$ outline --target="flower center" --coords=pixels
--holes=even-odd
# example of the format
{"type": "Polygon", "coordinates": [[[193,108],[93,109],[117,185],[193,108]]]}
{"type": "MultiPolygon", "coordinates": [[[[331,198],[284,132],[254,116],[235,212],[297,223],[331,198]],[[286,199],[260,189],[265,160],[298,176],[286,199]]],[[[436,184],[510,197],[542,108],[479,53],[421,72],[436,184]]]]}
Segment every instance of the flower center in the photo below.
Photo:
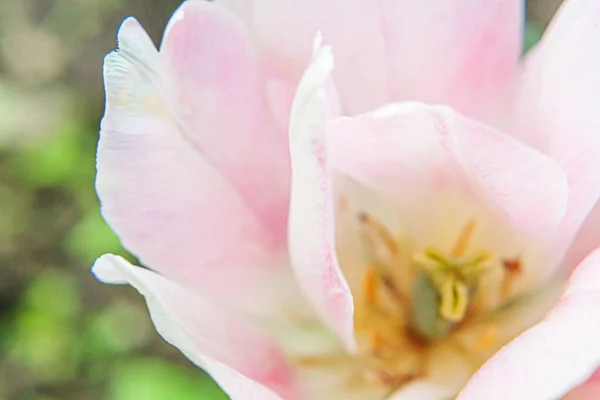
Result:
{"type": "MultiPolygon", "coordinates": [[[[397,387],[417,377],[427,375],[428,367],[433,352],[445,343],[451,343],[455,334],[477,317],[490,311],[478,306],[477,299],[484,295],[481,283],[483,277],[495,265],[501,265],[504,278],[499,287],[507,286],[520,270],[520,260],[506,260],[502,263],[494,262],[495,258],[491,252],[472,253],[468,248],[477,227],[477,221],[469,219],[458,233],[457,237],[448,254],[434,247],[412,251],[409,244],[401,246],[381,223],[370,215],[363,213],[359,215],[362,241],[367,265],[362,278],[361,292],[356,301],[356,315],[355,319],[356,335],[361,353],[369,361],[365,373],[372,380],[390,387],[397,387]]],[[[497,326],[489,323],[474,345],[475,348],[492,348],[498,340],[497,326]]],[[[463,353],[470,353],[472,349],[463,349],[463,353]]]]}
{"type": "Polygon", "coordinates": [[[411,313],[410,326],[412,333],[428,342],[444,337],[453,330],[455,326],[463,320],[470,305],[480,277],[489,266],[489,262],[492,257],[490,253],[483,253],[470,257],[464,257],[468,244],[476,228],[475,220],[468,221],[458,238],[450,254],[446,255],[433,248],[429,248],[414,255],[413,260],[421,269],[415,278],[410,304],[411,313]]]}

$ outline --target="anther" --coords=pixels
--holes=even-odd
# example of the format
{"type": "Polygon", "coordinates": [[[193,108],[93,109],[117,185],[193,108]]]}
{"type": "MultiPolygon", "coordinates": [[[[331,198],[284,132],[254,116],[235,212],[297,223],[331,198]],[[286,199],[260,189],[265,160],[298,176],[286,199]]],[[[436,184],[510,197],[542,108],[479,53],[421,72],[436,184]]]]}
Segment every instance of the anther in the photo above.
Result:
{"type": "Polygon", "coordinates": [[[521,260],[517,258],[513,258],[515,259],[504,259],[502,263],[504,268],[507,273],[512,274],[517,274],[521,272],[522,266],[521,260]]]}
{"type": "Polygon", "coordinates": [[[367,306],[371,307],[375,306],[377,302],[378,292],[377,276],[375,271],[371,268],[367,268],[364,275],[363,274],[362,283],[363,297],[367,306]]]}
{"type": "Polygon", "coordinates": [[[522,261],[518,258],[514,258],[512,259],[504,259],[502,263],[504,271],[504,275],[501,287],[501,293],[504,298],[510,297],[513,290],[514,285],[518,277],[522,271],[522,261]]]}

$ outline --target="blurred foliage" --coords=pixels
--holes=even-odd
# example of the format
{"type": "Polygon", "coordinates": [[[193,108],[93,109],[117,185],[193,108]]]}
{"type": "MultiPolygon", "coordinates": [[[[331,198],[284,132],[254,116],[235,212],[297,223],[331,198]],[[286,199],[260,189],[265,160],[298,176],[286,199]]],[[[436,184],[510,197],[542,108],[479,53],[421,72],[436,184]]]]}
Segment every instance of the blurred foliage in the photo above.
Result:
{"type": "Polygon", "coordinates": [[[151,324],[143,299],[128,287],[108,287],[98,283],[88,269],[99,255],[110,252],[129,257],[102,218],[94,188],[96,140],[103,106],[101,67],[104,55],[115,47],[115,35],[119,24],[127,15],[135,15],[148,29],[154,40],[159,38],[167,19],[178,4],[176,0],[39,0],[2,0],[0,4],[0,400],[101,400],[217,400],[226,398],[216,384],[160,338],[151,324]]]}
{"type": "MultiPolygon", "coordinates": [[[[115,34],[120,21],[128,15],[134,14],[157,41],[169,16],[179,0],[26,0],[3,0],[0,4],[0,400],[100,400],[197,400],[226,398],[213,382],[158,336],[152,327],[142,298],[129,288],[100,285],[88,271],[98,255],[109,251],[131,258],[102,219],[94,189],[94,161],[98,127],[102,111],[101,67],[103,55],[115,47],[115,34]]],[[[541,29],[528,24],[525,36],[526,50],[539,40],[541,29]]]]}

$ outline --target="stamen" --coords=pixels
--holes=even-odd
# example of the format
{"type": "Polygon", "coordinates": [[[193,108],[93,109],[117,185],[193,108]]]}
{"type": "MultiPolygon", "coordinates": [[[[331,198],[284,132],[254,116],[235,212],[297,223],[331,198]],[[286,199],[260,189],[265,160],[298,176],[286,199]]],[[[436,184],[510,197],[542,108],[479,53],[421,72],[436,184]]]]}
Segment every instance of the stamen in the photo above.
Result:
{"type": "Polygon", "coordinates": [[[408,299],[406,295],[402,292],[392,277],[387,275],[382,275],[381,277],[383,285],[387,291],[400,305],[404,306],[408,299]]]}
{"type": "Polygon", "coordinates": [[[377,276],[375,272],[372,268],[367,268],[363,276],[362,281],[362,290],[364,298],[365,303],[368,307],[372,307],[376,305],[377,301],[378,293],[377,276]]]}
{"type": "Polygon", "coordinates": [[[364,243],[366,244],[371,257],[377,262],[387,266],[397,255],[399,251],[397,243],[384,225],[368,214],[363,212],[358,215],[359,221],[362,226],[362,234],[364,243]]]}
{"type": "Polygon", "coordinates": [[[369,269],[363,277],[363,290],[367,303],[374,300],[370,296],[377,296],[379,292],[379,286],[383,284],[383,287],[393,299],[401,305],[405,303],[407,298],[395,281],[392,269],[400,252],[400,249],[396,241],[384,225],[380,223],[377,219],[366,213],[362,212],[358,216],[361,227],[361,233],[369,261],[371,265],[369,269]]]}
{"type": "Polygon", "coordinates": [[[504,275],[501,287],[501,293],[502,297],[506,299],[511,296],[515,283],[518,277],[522,271],[522,262],[518,257],[513,259],[504,259],[502,263],[504,270],[504,275]]]}
{"type": "Polygon", "coordinates": [[[304,367],[326,367],[342,365],[347,365],[351,362],[355,361],[357,357],[356,355],[340,354],[334,355],[310,355],[295,357],[294,360],[300,365],[304,367]]]}
{"type": "MultiPolygon", "coordinates": [[[[453,343],[454,334],[469,325],[474,306],[474,299],[481,281],[481,275],[487,271],[494,256],[487,252],[475,252],[470,249],[478,223],[473,217],[465,222],[448,252],[432,248],[419,248],[412,258],[414,265],[404,252],[410,250],[411,242],[401,247],[386,226],[373,216],[364,212],[358,214],[358,226],[366,263],[360,284],[361,296],[356,298],[355,329],[359,350],[354,366],[361,372],[361,382],[369,381],[393,389],[427,373],[428,353],[436,343],[453,343]],[[402,277],[402,267],[408,268],[407,278],[402,277]],[[407,290],[403,285],[413,285],[407,290]]],[[[477,336],[470,338],[468,353],[478,350],[487,350],[498,344],[499,334],[496,327],[488,330],[480,330],[477,336]]],[[[322,360],[309,358],[302,360],[308,364],[319,365],[335,363],[336,359],[322,360]]],[[[505,276],[512,275],[514,264],[507,262],[505,276]]],[[[470,363],[476,361],[470,354],[466,354],[470,363]]]]}
{"type": "Polygon", "coordinates": [[[463,228],[459,236],[452,249],[451,254],[451,258],[458,258],[463,256],[472,237],[477,226],[477,224],[474,218],[470,218],[467,222],[463,228]]]}

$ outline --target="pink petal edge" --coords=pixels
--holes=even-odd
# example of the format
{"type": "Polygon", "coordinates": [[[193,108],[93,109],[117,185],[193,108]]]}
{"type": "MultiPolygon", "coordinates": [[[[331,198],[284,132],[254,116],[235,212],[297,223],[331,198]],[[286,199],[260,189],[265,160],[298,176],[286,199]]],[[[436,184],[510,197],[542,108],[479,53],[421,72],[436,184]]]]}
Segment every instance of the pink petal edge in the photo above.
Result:
{"type": "Polygon", "coordinates": [[[275,391],[287,399],[296,400],[301,398],[294,373],[275,341],[255,326],[245,317],[223,307],[209,302],[191,293],[186,289],[151,271],[133,266],[120,256],[104,255],[97,260],[92,269],[97,278],[105,283],[122,284],[129,283],[146,298],[152,320],[157,330],[166,341],[177,348],[194,363],[212,373],[226,391],[236,394],[238,400],[248,399],[240,395],[241,388],[257,392],[257,400],[277,399],[269,390],[275,391]]]}
{"type": "Polygon", "coordinates": [[[451,108],[414,103],[400,103],[386,106],[378,110],[355,117],[347,117],[332,121],[327,128],[331,151],[331,163],[337,169],[355,179],[384,193],[399,193],[404,196],[421,188],[432,188],[440,192],[447,186],[454,188],[466,183],[465,189],[480,197],[505,216],[518,232],[526,232],[536,237],[546,237],[557,230],[565,212],[568,189],[564,172],[552,159],[485,125],[456,113],[451,108]]]}
{"type": "MultiPolygon", "coordinates": [[[[548,154],[558,162],[567,174],[570,194],[567,212],[561,226],[556,242],[555,251],[558,256],[564,255],[580,227],[600,197],[600,120],[598,112],[600,105],[600,48],[597,44],[600,36],[600,2],[593,0],[567,0],[563,4],[538,45],[527,55],[516,104],[516,119],[514,133],[518,138],[548,154]]],[[[565,274],[570,273],[571,269],[565,269],[565,274]]]]}
{"type": "MultiPolygon", "coordinates": [[[[248,197],[242,194],[190,139],[190,132],[178,122],[172,108],[178,108],[175,100],[167,96],[160,55],[138,22],[131,18],[125,21],[119,31],[119,50],[107,55],[104,68],[107,101],[98,146],[96,187],[102,204],[101,211],[126,248],[139,257],[142,263],[187,287],[225,302],[258,312],[279,308],[288,302],[288,293],[296,293],[285,253],[285,232],[275,232],[267,218],[248,203],[248,197]]],[[[205,29],[219,28],[231,47],[200,46],[208,65],[214,59],[222,59],[224,52],[237,55],[237,68],[253,70],[254,66],[247,49],[247,44],[232,18],[221,15],[227,11],[207,2],[193,1],[184,3],[173,18],[167,30],[173,41],[182,31],[194,37],[205,29]],[[188,26],[202,18],[204,22],[198,26],[188,26]]],[[[225,139],[230,132],[220,124],[210,134],[225,139]]],[[[218,109],[220,120],[232,119],[237,111],[232,109],[229,118],[222,114],[226,111],[222,103],[218,109]]],[[[257,155],[247,158],[235,153],[241,164],[253,162],[257,155]]],[[[225,153],[228,142],[223,140],[218,148],[225,153]]],[[[261,190],[260,197],[267,199],[270,192],[261,190]]]]}
{"type": "Polygon", "coordinates": [[[290,150],[292,162],[292,189],[289,225],[289,247],[292,264],[298,280],[306,295],[329,326],[340,335],[343,342],[350,349],[354,349],[353,316],[353,302],[352,295],[338,265],[335,251],[333,211],[331,188],[331,176],[327,162],[327,151],[324,134],[326,115],[332,111],[327,102],[332,100],[326,93],[327,82],[333,66],[333,57],[329,48],[320,47],[320,37],[315,44],[315,53],[313,63],[306,72],[298,88],[291,114],[290,131],[290,150]]]}

